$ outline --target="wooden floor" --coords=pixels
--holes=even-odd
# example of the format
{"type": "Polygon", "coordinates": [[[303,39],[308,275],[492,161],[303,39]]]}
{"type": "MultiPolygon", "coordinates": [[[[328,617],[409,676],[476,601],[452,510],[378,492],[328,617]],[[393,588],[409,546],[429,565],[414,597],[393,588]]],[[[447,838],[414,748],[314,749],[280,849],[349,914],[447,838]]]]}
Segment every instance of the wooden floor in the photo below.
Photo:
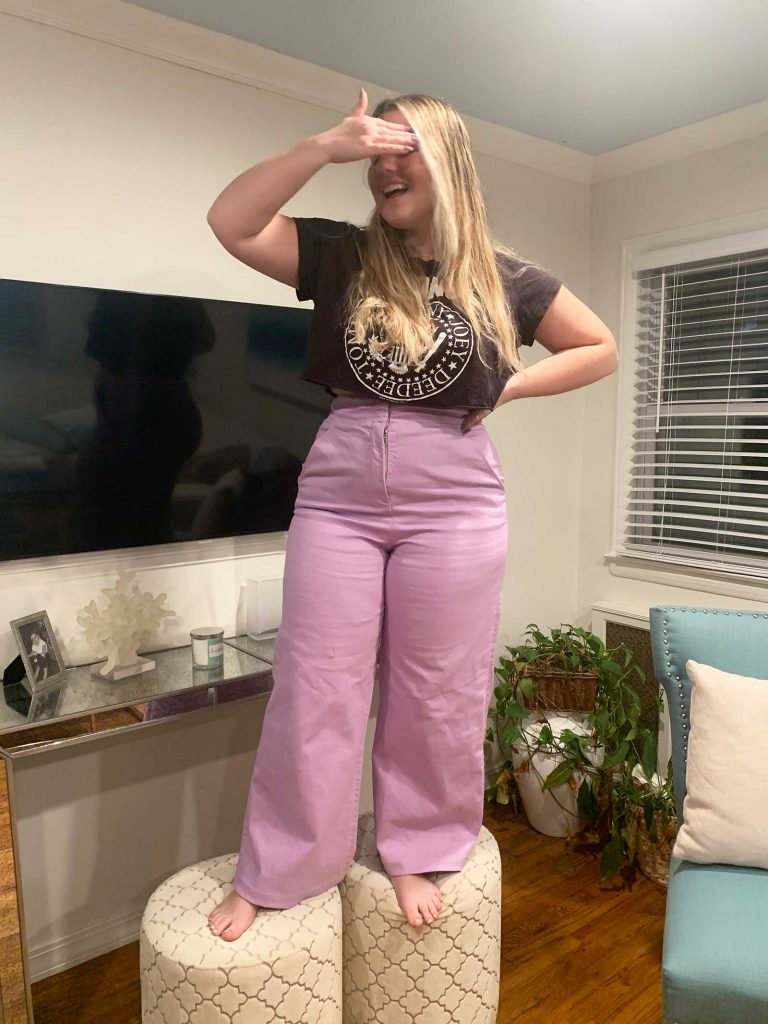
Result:
{"type": "Polygon", "coordinates": [[[487,805],[485,824],[498,840],[502,861],[502,952],[500,1006],[496,1024],[662,1024],[660,977],[666,889],[629,869],[609,882],[599,882],[599,858],[566,845],[564,840],[542,836],[502,807],[487,805]]]}
{"type": "MultiPolygon", "coordinates": [[[[661,1024],[660,967],[666,890],[643,877],[630,872],[607,884],[599,881],[599,862],[594,856],[536,832],[507,807],[486,806],[485,824],[497,839],[501,853],[503,878],[501,982],[499,1024],[661,1024]]],[[[138,954],[137,942],[32,985],[35,1024],[141,1024],[138,954]]]]}

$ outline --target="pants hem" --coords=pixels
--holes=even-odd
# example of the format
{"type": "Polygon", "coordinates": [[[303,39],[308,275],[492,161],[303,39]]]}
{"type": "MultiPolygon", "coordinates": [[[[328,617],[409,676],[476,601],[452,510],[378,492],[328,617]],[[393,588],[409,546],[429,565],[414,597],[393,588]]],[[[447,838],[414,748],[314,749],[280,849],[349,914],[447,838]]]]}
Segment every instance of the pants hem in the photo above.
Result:
{"type": "Polygon", "coordinates": [[[312,893],[305,893],[294,898],[282,897],[279,905],[274,904],[274,897],[262,897],[252,891],[247,894],[240,890],[236,882],[232,888],[241,898],[254,905],[266,909],[291,909],[303,901],[322,894],[330,889],[337,887],[339,883],[335,883],[317,891],[312,893]]]}
{"type": "Polygon", "coordinates": [[[391,870],[382,864],[387,875],[396,875],[409,874],[413,875],[422,874],[431,874],[454,873],[461,872],[466,863],[460,867],[434,868],[435,867],[425,868],[411,868],[395,869],[391,870]]]}

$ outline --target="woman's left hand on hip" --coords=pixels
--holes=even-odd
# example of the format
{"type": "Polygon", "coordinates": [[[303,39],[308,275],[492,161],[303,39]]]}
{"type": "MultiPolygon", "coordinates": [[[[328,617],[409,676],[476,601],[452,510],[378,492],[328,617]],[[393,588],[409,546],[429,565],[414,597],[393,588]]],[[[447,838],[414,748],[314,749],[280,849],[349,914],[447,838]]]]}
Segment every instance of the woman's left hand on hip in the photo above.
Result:
{"type": "Polygon", "coordinates": [[[474,409],[465,416],[462,421],[462,431],[466,431],[477,425],[494,410],[487,408],[485,409],[474,409]]]}

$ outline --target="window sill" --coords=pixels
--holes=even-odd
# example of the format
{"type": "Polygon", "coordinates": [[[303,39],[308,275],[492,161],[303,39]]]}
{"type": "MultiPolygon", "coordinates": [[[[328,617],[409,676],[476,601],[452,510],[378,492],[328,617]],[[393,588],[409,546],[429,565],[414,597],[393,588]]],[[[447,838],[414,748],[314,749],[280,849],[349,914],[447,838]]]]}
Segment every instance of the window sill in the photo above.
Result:
{"type": "Polygon", "coordinates": [[[693,590],[705,594],[716,594],[743,598],[768,605],[768,578],[696,568],[670,563],[660,563],[654,560],[609,552],[603,556],[611,575],[661,584],[667,586],[693,590]]]}

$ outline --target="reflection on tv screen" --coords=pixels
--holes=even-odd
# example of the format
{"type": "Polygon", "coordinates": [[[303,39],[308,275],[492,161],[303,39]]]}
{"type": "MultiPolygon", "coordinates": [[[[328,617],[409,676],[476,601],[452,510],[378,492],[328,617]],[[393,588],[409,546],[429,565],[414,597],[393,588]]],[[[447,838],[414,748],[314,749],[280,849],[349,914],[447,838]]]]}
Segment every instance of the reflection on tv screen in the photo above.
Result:
{"type": "Polygon", "coordinates": [[[287,530],[293,512],[298,474],[331,399],[325,388],[300,380],[312,312],[306,309],[6,280],[0,282],[0,559],[7,560],[287,530]]]}

